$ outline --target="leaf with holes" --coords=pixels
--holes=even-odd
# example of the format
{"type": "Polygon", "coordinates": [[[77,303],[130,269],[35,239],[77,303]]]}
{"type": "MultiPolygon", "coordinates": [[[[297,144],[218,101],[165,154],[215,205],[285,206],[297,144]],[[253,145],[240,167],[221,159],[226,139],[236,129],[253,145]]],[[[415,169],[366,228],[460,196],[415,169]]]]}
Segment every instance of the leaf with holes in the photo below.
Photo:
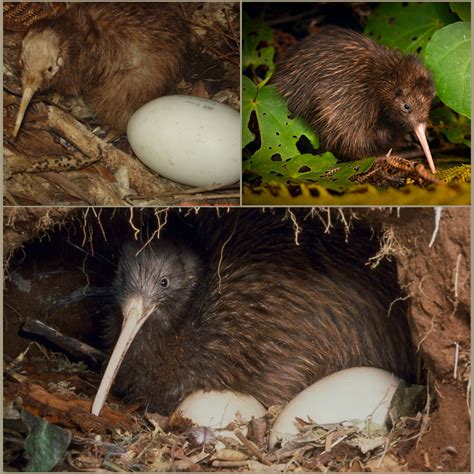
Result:
{"type": "Polygon", "coordinates": [[[290,179],[299,181],[316,182],[318,178],[330,168],[335,167],[337,162],[336,158],[329,151],[320,155],[303,154],[289,159],[285,164],[287,175],[290,179]]]}
{"type": "Polygon", "coordinates": [[[326,170],[319,178],[316,182],[320,185],[332,190],[341,192],[354,186],[354,182],[350,178],[359,174],[369,171],[375,159],[374,157],[350,162],[339,163],[335,166],[326,170]]]}
{"type": "Polygon", "coordinates": [[[248,16],[244,15],[243,24],[243,35],[242,40],[243,44],[242,53],[242,70],[251,75],[255,80],[259,87],[263,86],[271,77],[275,68],[273,60],[275,52],[273,45],[273,33],[271,28],[263,22],[249,18],[248,16]]]}
{"type": "Polygon", "coordinates": [[[331,153],[327,152],[320,155],[302,155],[290,159],[286,164],[290,179],[301,182],[318,184],[328,189],[341,192],[350,188],[355,184],[350,178],[358,174],[367,172],[370,168],[375,158],[370,158],[348,162],[338,163],[331,153]]]}
{"type": "Polygon", "coordinates": [[[252,112],[255,111],[256,107],[257,87],[247,76],[242,76],[242,147],[246,146],[256,138],[254,133],[249,129],[250,120],[252,112]]]}
{"type": "Polygon", "coordinates": [[[365,28],[363,32],[376,41],[389,47],[399,49],[404,52],[424,54],[425,47],[437,30],[457,20],[457,16],[450,10],[448,3],[435,3],[431,2],[421,3],[409,2],[407,3],[383,3],[378,6],[373,15],[369,17],[365,28]]]}
{"type": "Polygon", "coordinates": [[[278,182],[285,183],[289,182],[302,183],[310,183],[317,184],[334,191],[342,192],[351,188],[356,185],[350,178],[358,174],[368,172],[375,158],[369,158],[361,160],[341,163],[338,163],[335,157],[329,151],[319,155],[305,154],[293,157],[284,161],[268,162],[258,169],[258,175],[262,177],[265,182],[278,182]]]}
{"type": "MultiPolygon", "coordinates": [[[[285,102],[274,86],[266,86],[259,89],[253,103],[249,104],[252,93],[249,81],[245,80],[244,84],[251,96],[244,98],[245,117],[244,122],[244,129],[248,127],[248,120],[252,111],[255,111],[261,142],[261,146],[250,159],[244,162],[244,169],[262,175],[272,170],[279,174],[282,168],[282,164],[290,158],[302,154],[297,145],[305,141],[315,148],[319,147],[318,140],[311,128],[300,119],[291,118],[285,102]]],[[[244,134],[244,144],[250,137],[245,129],[244,134]]]]}
{"type": "Polygon", "coordinates": [[[471,6],[470,2],[450,2],[450,7],[453,12],[457,13],[457,14],[461,20],[466,21],[470,21],[471,17],[471,6]]]}
{"type": "Polygon", "coordinates": [[[318,156],[308,155],[313,157],[313,161],[308,160],[307,155],[298,156],[290,159],[286,166],[292,179],[299,182],[318,184],[334,191],[342,192],[351,188],[356,184],[350,178],[358,174],[368,172],[375,158],[366,158],[361,160],[338,163],[332,153],[327,152],[318,156]]]}
{"type": "Polygon", "coordinates": [[[467,117],[471,118],[471,31],[469,22],[457,22],[441,29],[433,36],[426,49],[426,63],[433,73],[438,97],[447,105],[455,111],[467,117]]]}

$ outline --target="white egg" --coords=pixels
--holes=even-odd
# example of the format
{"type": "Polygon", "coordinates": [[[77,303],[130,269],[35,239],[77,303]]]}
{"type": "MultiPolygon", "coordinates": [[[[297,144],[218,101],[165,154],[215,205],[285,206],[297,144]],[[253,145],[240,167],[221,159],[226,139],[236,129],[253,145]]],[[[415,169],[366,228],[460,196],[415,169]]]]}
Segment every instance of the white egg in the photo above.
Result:
{"type": "Polygon", "coordinates": [[[346,422],[363,428],[370,415],[371,426],[379,428],[384,426],[392,398],[401,380],[392,373],[380,369],[367,367],[358,367],[344,370],[330,375],[318,381],[304,390],[289,402],[279,415],[274,424],[270,436],[270,447],[273,448],[276,442],[280,440],[284,442],[299,432],[297,428],[295,417],[308,421],[310,419],[319,424],[341,423],[346,422]]]}
{"type": "Polygon", "coordinates": [[[128,123],[127,134],[129,143],[137,157],[150,168],[168,179],[191,186],[227,185],[239,181],[241,172],[241,131],[240,114],[230,107],[215,101],[189,96],[163,96],[144,105],[133,114],[128,123]]]}
{"type": "Polygon", "coordinates": [[[206,392],[199,390],[186,397],[179,405],[176,409],[182,411],[183,416],[190,419],[197,425],[210,427],[214,430],[221,430],[226,428],[229,423],[235,420],[239,413],[242,420],[249,421],[254,417],[258,418],[266,414],[266,408],[252,396],[229,391],[212,391],[206,392]]]}

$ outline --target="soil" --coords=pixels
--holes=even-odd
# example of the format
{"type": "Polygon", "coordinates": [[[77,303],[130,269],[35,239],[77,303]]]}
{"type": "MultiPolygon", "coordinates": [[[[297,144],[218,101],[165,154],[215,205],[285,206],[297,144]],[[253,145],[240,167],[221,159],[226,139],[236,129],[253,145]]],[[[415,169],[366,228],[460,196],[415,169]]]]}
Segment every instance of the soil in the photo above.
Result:
{"type": "MultiPolygon", "coordinates": [[[[396,258],[400,285],[408,295],[409,319],[413,342],[419,349],[423,377],[427,380],[431,397],[417,437],[400,444],[391,454],[397,458],[395,465],[382,464],[385,470],[416,471],[470,472],[470,393],[468,389],[470,378],[470,210],[466,208],[443,208],[439,216],[439,228],[436,233],[436,210],[431,208],[393,210],[356,209],[331,212],[333,222],[343,217],[348,222],[353,218],[364,219],[384,229],[383,247],[385,258],[396,258]],[[456,347],[459,355],[455,366],[456,347]]],[[[139,222],[139,213],[126,210],[113,212],[105,210],[101,223],[108,241],[103,239],[97,217],[89,214],[84,218],[85,210],[74,211],[69,217],[66,212],[26,209],[15,215],[16,209],[5,209],[5,232],[7,248],[11,250],[24,243],[24,249],[16,252],[7,264],[4,303],[4,353],[7,361],[14,359],[30,345],[30,356],[40,356],[42,352],[20,329],[26,317],[40,319],[66,334],[95,346],[99,344],[93,303],[78,290],[93,289],[100,279],[111,278],[114,268],[113,263],[118,242],[133,234],[128,221],[139,222]],[[82,242],[94,234],[94,248],[82,242]],[[32,236],[42,237],[42,243],[38,238],[32,242],[32,236]]],[[[320,469],[321,458],[329,463],[324,466],[336,466],[325,456],[305,459],[303,465],[307,469],[320,469]]],[[[38,375],[38,370],[31,367],[26,376],[33,385],[46,384],[45,375],[38,375]]],[[[97,376],[91,373],[88,387],[82,387],[83,397],[90,399],[97,376]]],[[[353,454],[351,449],[340,446],[334,453],[338,460],[353,454]]],[[[18,390],[10,378],[4,384],[12,395],[18,390]]],[[[328,211],[320,209],[315,217],[328,222],[328,211]]],[[[106,295],[95,296],[102,304],[113,305],[106,295]]],[[[168,226],[172,226],[177,211],[170,211],[168,226]]],[[[364,469],[377,470],[377,463],[366,464],[364,469]]],[[[93,421],[84,418],[83,424],[93,421]]],[[[82,386],[72,379],[72,384],[82,386]]],[[[125,406],[119,409],[125,414],[125,406]]]]}
{"type": "Polygon", "coordinates": [[[470,397],[467,387],[471,372],[470,361],[470,229],[470,208],[458,209],[442,209],[438,233],[431,248],[429,244],[433,234],[429,229],[435,229],[434,209],[412,210],[416,216],[407,225],[395,227],[395,234],[401,243],[416,252],[397,258],[401,286],[409,285],[412,296],[409,312],[413,339],[432,378],[431,385],[436,391],[437,408],[430,421],[431,429],[421,440],[416,449],[412,450],[407,459],[411,470],[456,471],[470,471],[470,416],[468,404],[470,397]],[[456,342],[459,346],[459,366],[454,367],[456,342]],[[425,229],[424,235],[420,235],[420,228],[425,229]],[[454,451],[447,448],[454,447],[454,451]]]}

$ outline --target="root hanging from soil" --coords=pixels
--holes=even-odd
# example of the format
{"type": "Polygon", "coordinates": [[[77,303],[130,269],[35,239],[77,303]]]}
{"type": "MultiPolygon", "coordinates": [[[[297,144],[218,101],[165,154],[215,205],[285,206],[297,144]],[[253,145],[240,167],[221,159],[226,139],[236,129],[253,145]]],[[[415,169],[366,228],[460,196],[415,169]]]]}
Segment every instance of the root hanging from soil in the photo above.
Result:
{"type": "Polygon", "coordinates": [[[392,261],[392,257],[405,256],[409,255],[409,250],[400,243],[396,237],[392,225],[386,229],[381,237],[381,246],[379,252],[374,256],[370,258],[366,264],[370,266],[371,269],[375,269],[379,264],[385,257],[388,261],[392,261]]]}

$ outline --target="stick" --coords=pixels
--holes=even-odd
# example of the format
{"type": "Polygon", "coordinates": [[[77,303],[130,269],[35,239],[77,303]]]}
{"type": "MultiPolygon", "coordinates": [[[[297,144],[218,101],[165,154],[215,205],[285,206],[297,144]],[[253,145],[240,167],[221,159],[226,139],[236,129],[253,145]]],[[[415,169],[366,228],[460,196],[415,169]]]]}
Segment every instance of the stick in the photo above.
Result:
{"type": "Polygon", "coordinates": [[[237,428],[233,431],[236,436],[247,449],[253,454],[264,464],[271,467],[271,463],[265,459],[264,455],[256,445],[246,438],[239,428],[237,428]]]}
{"type": "Polygon", "coordinates": [[[4,148],[4,157],[10,167],[11,174],[26,172],[27,173],[55,172],[77,170],[87,167],[102,158],[98,155],[94,157],[89,157],[77,152],[72,152],[59,156],[46,156],[38,159],[32,158],[26,155],[4,148]]]}
{"type": "Polygon", "coordinates": [[[149,171],[143,164],[126,153],[96,136],[82,124],[56,107],[50,106],[48,109],[48,118],[50,127],[56,132],[79,149],[88,157],[93,157],[100,156],[104,164],[113,172],[123,167],[128,169],[130,184],[135,190],[139,194],[155,195],[174,194],[189,188],[187,187],[158,176],[149,171]]]}
{"type": "Polygon", "coordinates": [[[22,329],[27,333],[41,336],[59,347],[69,353],[79,353],[88,357],[97,362],[106,359],[106,355],[101,351],[71,337],[64,335],[57,330],[36,319],[31,319],[27,318],[22,329]]]}
{"type": "Polygon", "coordinates": [[[215,460],[211,463],[213,467],[248,467],[249,463],[249,461],[223,461],[215,460]]]}

